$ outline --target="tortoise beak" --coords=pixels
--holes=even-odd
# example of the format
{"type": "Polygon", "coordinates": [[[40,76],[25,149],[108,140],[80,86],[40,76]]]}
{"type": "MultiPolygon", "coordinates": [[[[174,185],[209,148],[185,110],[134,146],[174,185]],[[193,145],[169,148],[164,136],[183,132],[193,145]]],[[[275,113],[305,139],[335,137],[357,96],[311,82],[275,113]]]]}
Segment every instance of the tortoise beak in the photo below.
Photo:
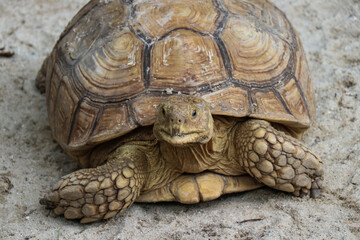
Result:
{"type": "Polygon", "coordinates": [[[183,128],[182,124],[180,125],[181,124],[177,124],[174,126],[170,126],[169,129],[170,136],[174,137],[175,136],[182,136],[183,128]]]}

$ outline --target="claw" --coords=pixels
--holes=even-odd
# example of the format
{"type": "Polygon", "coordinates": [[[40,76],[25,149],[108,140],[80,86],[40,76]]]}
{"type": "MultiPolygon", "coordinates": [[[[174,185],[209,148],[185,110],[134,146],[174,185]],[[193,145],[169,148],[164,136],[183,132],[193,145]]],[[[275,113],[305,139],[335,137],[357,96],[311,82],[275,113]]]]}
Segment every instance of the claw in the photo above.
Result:
{"type": "Polygon", "coordinates": [[[321,189],[311,189],[310,193],[310,197],[312,198],[316,198],[320,195],[321,191],[321,189]]]}
{"type": "Polygon", "coordinates": [[[39,201],[41,205],[45,205],[47,208],[52,209],[56,208],[58,206],[60,199],[59,194],[56,192],[49,192],[39,201]]]}
{"type": "Polygon", "coordinates": [[[319,179],[315,180],[312,184],[312,185],[310,193],[310,197],[315,198],[316,198],[320,195],[322,186],[322,182],[321,179],[319,179]]]}

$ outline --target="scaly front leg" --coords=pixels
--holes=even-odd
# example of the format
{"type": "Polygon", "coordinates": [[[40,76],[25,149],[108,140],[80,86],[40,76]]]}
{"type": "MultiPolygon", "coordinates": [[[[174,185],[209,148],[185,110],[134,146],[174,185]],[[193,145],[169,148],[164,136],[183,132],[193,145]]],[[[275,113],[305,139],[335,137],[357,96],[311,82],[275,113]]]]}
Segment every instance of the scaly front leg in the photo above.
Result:
{"type": "Polygon", "coordinates": [[[63,177],[53,189],[40,200],[40,203],[54,209],[55,215],[63,215],[68,219],[81,219],[80,223],[86,223],[109,218],[124,210],[130,206],[139,195],[145,180],[147,167],[145,154],[138,150],[133,146],[127,146],[125,145],[110,154],[107,163],[96,168],[82,169],[63,177]]]}
{"type": "Polygon", "coordinates": [[[321,181],[323,173],[322,162],[314,153],[298,140],[277,130],[271,126],[269,122],[261,120],[249,120],[242,123],[237,127],[235,137],[235,145],[240,157],[240,163],[248,173],[259,181],[270,187],[280,190],[292,193],[298,197],[301,193],[308,193],[311,188],[313,195],[317,195],[321,186],[321,181]]]}

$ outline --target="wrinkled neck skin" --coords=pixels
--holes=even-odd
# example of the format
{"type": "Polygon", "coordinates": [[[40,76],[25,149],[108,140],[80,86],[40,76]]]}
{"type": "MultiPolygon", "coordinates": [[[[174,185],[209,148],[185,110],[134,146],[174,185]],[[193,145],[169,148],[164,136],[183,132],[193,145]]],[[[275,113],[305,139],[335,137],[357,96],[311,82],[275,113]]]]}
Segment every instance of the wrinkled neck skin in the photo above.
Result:
{"type": "Polygon", "coordinates": [[[122,148],[135,147],[144,154],[146,158],[148,178],[141,191],[143,192],[162,187],[181,175],[185,173],[195,174],[205,171],[211,171],[226,175],[240,175],[246,173],[239,164],[237,158],[234,145],[234,130],[239,123],[239,119],[234,119],[227,117],[214,116],[214,131],[211,140],[204,144],[195,144],[191,146],[181,147],[176,147],[165,141],[156,140],[151,128],[144,128],[125,137],[101,145],[92,151],[91,158],[92,167],[98,166],[106,162],[108,156],[118,148],[122,148]]]}
{"type": "Polygon", "coordinates": [[[176,147],[164,141],[159,141],[159,147],[160,155],[166,163],[172,164],[175,170],[181,173],[199,173],[205,171],[212,171],[226,175],[237,175],[244,173],[237,161],[233,142],[234,136],[234,128],[237,123],[237,121],[231,119],[220,117],[214,117],[214,133],[210,141],[204,144],[194,144],[190,146],[180,147],[176,147]]]}

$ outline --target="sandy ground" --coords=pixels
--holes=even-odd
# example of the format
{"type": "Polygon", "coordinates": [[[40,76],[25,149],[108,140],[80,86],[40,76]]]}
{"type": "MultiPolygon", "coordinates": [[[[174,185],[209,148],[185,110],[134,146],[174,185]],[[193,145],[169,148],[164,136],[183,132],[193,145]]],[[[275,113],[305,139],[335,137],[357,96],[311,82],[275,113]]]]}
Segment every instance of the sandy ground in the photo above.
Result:
{"type": "Polygon", "coordinates": [[[38,203],[40,196],[64,175],[77,169],[77,165],[67,157],[52,139],[47,119],[44,95],[40,95],[34,86],[34,79],[43,60],[50,51],[65,25],[87,0],[0,0],[0,46],[16,54],[10,58],[0,58],[0,239],[198,239],[360,239],[360,52],[360,0],[306,0],[274,1],[287,15],[300,34],[310,64],[317,104],[317,118],[304,140],[323,160],[326,169],[323,194],[317,199],[299,198],[266,188],[244,193],[224,196],[217,200],[190,206],[175,203],[157,204],[134,204],[130,209],[110,220],[92,224],[84,225],[60,217],[54,218],[38,203]],[[259,221],[243,221],[257,218],[259,221]]]}

